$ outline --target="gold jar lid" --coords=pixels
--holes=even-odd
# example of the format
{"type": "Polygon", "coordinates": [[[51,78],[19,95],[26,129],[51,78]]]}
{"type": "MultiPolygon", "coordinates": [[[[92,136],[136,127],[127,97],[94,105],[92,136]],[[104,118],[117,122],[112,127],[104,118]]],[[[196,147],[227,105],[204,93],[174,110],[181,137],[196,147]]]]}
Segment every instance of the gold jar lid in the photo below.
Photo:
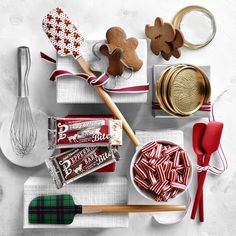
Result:
{"type": "Polygon", "coordinates": [[[216,33],[216,25],[214,17],[212,13],[204,7],[193,5],[194,6],[189,6],[182,9],[176,14],[172,22],[174,27],[178,29],[183,33],[184,39],[184,46],[185,46],[192,49],[197,49],[205,46],[211,42],[214,37],[216,33]]]}

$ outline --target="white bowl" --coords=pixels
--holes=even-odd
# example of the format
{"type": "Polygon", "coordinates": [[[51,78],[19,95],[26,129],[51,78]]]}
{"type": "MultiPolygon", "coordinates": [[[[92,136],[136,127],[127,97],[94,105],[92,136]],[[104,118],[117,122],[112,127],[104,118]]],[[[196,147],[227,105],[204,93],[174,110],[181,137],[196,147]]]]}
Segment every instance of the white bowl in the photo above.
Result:
{"type": "MultiPolygon", "coordinates": [[[[149,190],[143,189],[142,187],[142,189],[135,183],[134,178],[134,172],[133,168],[139,153],[141,149],[149,143],[154,141],[158,143],[168,145],[168,144],[172,146],[179,146],[180,149],[185,150],[181,146],[173,142],[171,142],[167,140],[153,140],[146,143],[136,151],[132,159],[130,166],[130,173],[131,181],[134,187],[140,195],[141,195],[145,198],[157,202],[154,198],[155,194],[149,190]]],[[[188,188],[191,182],[193,173],[193,169],[191,160],[190,157],[189,160],[191,169],[189,178],[187,186],[185,190],[177,194],[175,198],[181,196],[188,188]]],[[[189,154],[188,156],[189,157],[189,154]]]]}

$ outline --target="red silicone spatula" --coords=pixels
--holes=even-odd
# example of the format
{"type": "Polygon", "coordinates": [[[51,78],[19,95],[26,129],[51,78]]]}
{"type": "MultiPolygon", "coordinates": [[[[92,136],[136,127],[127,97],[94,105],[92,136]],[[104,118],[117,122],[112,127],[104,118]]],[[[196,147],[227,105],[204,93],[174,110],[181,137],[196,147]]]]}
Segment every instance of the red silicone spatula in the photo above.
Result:
{"type": "MultiPolygon", "coordinates": [[[[202,146],[202,142],[205,131],[207,125],[204,123],[197,123],[193,126],[192,137],[192,143],[195,154],[196,152],[197,158],[197,164],[200,166],[204,165],[203,164],[203,158],[205,154],[205,151],[202,146]]],[[[203,196],[203,191],[199,202],[199,218],[200,222],[204,222],[204,213],[203,196]]],[[[200,172],[198,172],[198,182],[199,184],[200,176],[200,172]]]]}
{"type": "MultiPolygon", "coordinates": [[[[202,146],[204,149],[206,153],[203,166],[205,167],[209,165],[211,154],[217,150],[219,146],[223,128],[223,123],[213,121],[215,122],[209,122],[209,123],[206,128],[203,138],[202,142],[202,146]]],[[[202,191],[207,172],[206,170],[201,173],[197,190],[193,207],[191,217],[193,219],[195,219],[197,209],[202,193],[202,191]]]]}
{"type": "MultiPolygon", "coordinates": [[[[74,57],[74,58],[79,64],[84,71],[90,76],[94,76],[91,70],[89,65],[83,57],[80,51],[81,44],[83,43],[83,38],[75,26],[69,18],[61,8],[57,7],[47,14],[44,18],[42,24],[43,29],[51,42],[57,51],[60,56],[66,56],[70,55],[74,57]]],[[[131,141],[137,146],[139,145],[139,142],[133,131],[124,117],[116,105],[112,100],[110,96],[105,92],[101,86],[95,86],[94,88],[98,94],[102,99],[108,108],[116,118],[122,120],[123,127],[131,141]]]]}

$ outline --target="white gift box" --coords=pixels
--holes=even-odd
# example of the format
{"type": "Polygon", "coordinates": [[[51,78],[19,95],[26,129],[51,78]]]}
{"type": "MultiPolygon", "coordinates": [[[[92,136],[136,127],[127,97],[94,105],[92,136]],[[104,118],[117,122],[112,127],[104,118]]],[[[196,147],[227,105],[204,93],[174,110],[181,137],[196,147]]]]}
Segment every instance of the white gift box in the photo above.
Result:
{"type": "Polygon", "coordinates": [[[92,175],[84,178],[79,181],[70,184],[61,189],[56,189],[55,185],[51,179],[46,177],[31,177],[24,183],[24,228],[105,228],[128,227],[128,213],[110,214],[79,214],[75,215],[74,220],[71,224],[67,225],[47,224],[29,224],[28,219],[28,211],[29,203],[36,197],[43,195],[48,195],[71,194],[74,200],[76,205],[109,204],[113,205],[120,204],[128,204],[128,195],[127,180],[125,177],[117,176],[100,176],[92,175]]]}
{"type": "Polygon", "coordinates": [[[148,130],[141,131],[143,130],[136,130],[135,133],[140,142],[140,145],[136,147],[136,151],[140,149],[144,144],[153,140],[167,140],[171,142],[175,143],[182,147],[184,146],[183,143],[183,132],[180,130],[176,130],[169,129],[165,130],[158,130],[154,131],[148,130]]]}
{"type": "MultiPolygon", "coordinates": [[[[57,92],[57,103],[80,103],[82,104],[87,103],[95,104],[93,103],[103,103],[102,99],[97,95],[93,88],[81,79],[72,75],[68,75],[64,76],[60,76],[56,82],[57,92]]],[[[137,49],[136,48],[137,53],[142,60],[143,64],[142,68],[138,71],[131,74],[127,70],[124,76],[126,78],[116,78],[112,77],[106,85],[108,87],[112,87],[116,86],[116,88],[143,85],[147,85],[147,43],[145,39],[139,39],[138,41],[139,43],[137,49]],[[127,73],[131,77],[127,79],[127,73]]],[[[93,46],[101,44],[107,42],[104,40],[87,40],[81,47],[82,54],[92,67],[98,71],[104,72],[108,65],[108,58],[98,53],[99,58],[94,55],[93,50],[93,46]]],[[[109,93],[115,103],[146,103],[147,99],[147,93],[135,93],[125,94],[109,93]]],[[[76,60],[70,56],[66,57],[62,57],[58,55],[57,58],[57,70],[65,70],[69,71],[73,73],[79,73],[83,72],[76,60]]]]}
{"type": "MultiPolygon", "coordinates": [[[[164,69],[165,70],[169,65],[155,65],[153,68],[153,75],[152,94],[152,100],[153,104],[157,103],[156,92],[156,83],[160,76],[164,69]]],[[[179,118],[168,113],[160,108],[155,108],[155,110],[152,106],[152,113],[155,118],[179,118]]],[[[188,118],[205,118],[203,117],[209,118],[211,113],[211,109],[210,111],[203,111],[199,110],[197,111],[188,118]]],[[[199,66],[199,68],[203,70],[207,76],[210,82],[210,66],[199,66]]]]}

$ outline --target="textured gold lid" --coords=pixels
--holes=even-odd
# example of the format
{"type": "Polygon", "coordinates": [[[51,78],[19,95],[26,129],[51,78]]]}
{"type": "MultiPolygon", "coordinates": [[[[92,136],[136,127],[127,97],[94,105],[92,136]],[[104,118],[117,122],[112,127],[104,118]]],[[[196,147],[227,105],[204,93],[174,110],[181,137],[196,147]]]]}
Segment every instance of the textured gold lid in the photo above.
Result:
{"type": "Polygon", "coordinates": [[[200,72],[199,72],[194,68],[188,67],[184,67],[180,69],[179,69],[170,80],[168,88],[168,95],[170,99],[172,105],[175,111],[183,115],[191,115],[201,107],[204,101],[205,97],[205,82],[203,77],[200,72]]]}
{"type": "Polygon", "coordinates": [[[184,67],[185,66],[181,64],[173,66],[170,70],[167,71],[163,80],[162,91],[161,96],[162,94],[162,99],[165,105],[169,110],[170,111],[174,114],[176,114],[177,111],[176,110],[172,105],[171,100],[171,98],[168,93],[169,83],[169,82],[175,74],[179,69],[184,67]]]}
{"type": "Polygon", "coordinates": [[[210,83],[205,73],[199,68],[193,65],[185,64],[177,64],[168,67],[163,71],[157,81],[156,88],[156,96],[160,106],[163,110],[172,115],[179,117],[187,117],[191,115],[195,112],[201,107],[204,102],[208,102],[211,94],[211,90],[210,83]]]}
{"type": "Polygon", "coordinates": [[[172,112],[170,111],[169,110],[166,106],[163,100],[162,94],[162,90],[163,82],[165,78],[165,76],[172,67],[174,67],[174,65],[172,66],[170,66],[165,69],[161,74],[158,80],[157,79],[156,88],[156,97],[159,104],[162,109],[168,113],[172,115],[172,112]]]}

